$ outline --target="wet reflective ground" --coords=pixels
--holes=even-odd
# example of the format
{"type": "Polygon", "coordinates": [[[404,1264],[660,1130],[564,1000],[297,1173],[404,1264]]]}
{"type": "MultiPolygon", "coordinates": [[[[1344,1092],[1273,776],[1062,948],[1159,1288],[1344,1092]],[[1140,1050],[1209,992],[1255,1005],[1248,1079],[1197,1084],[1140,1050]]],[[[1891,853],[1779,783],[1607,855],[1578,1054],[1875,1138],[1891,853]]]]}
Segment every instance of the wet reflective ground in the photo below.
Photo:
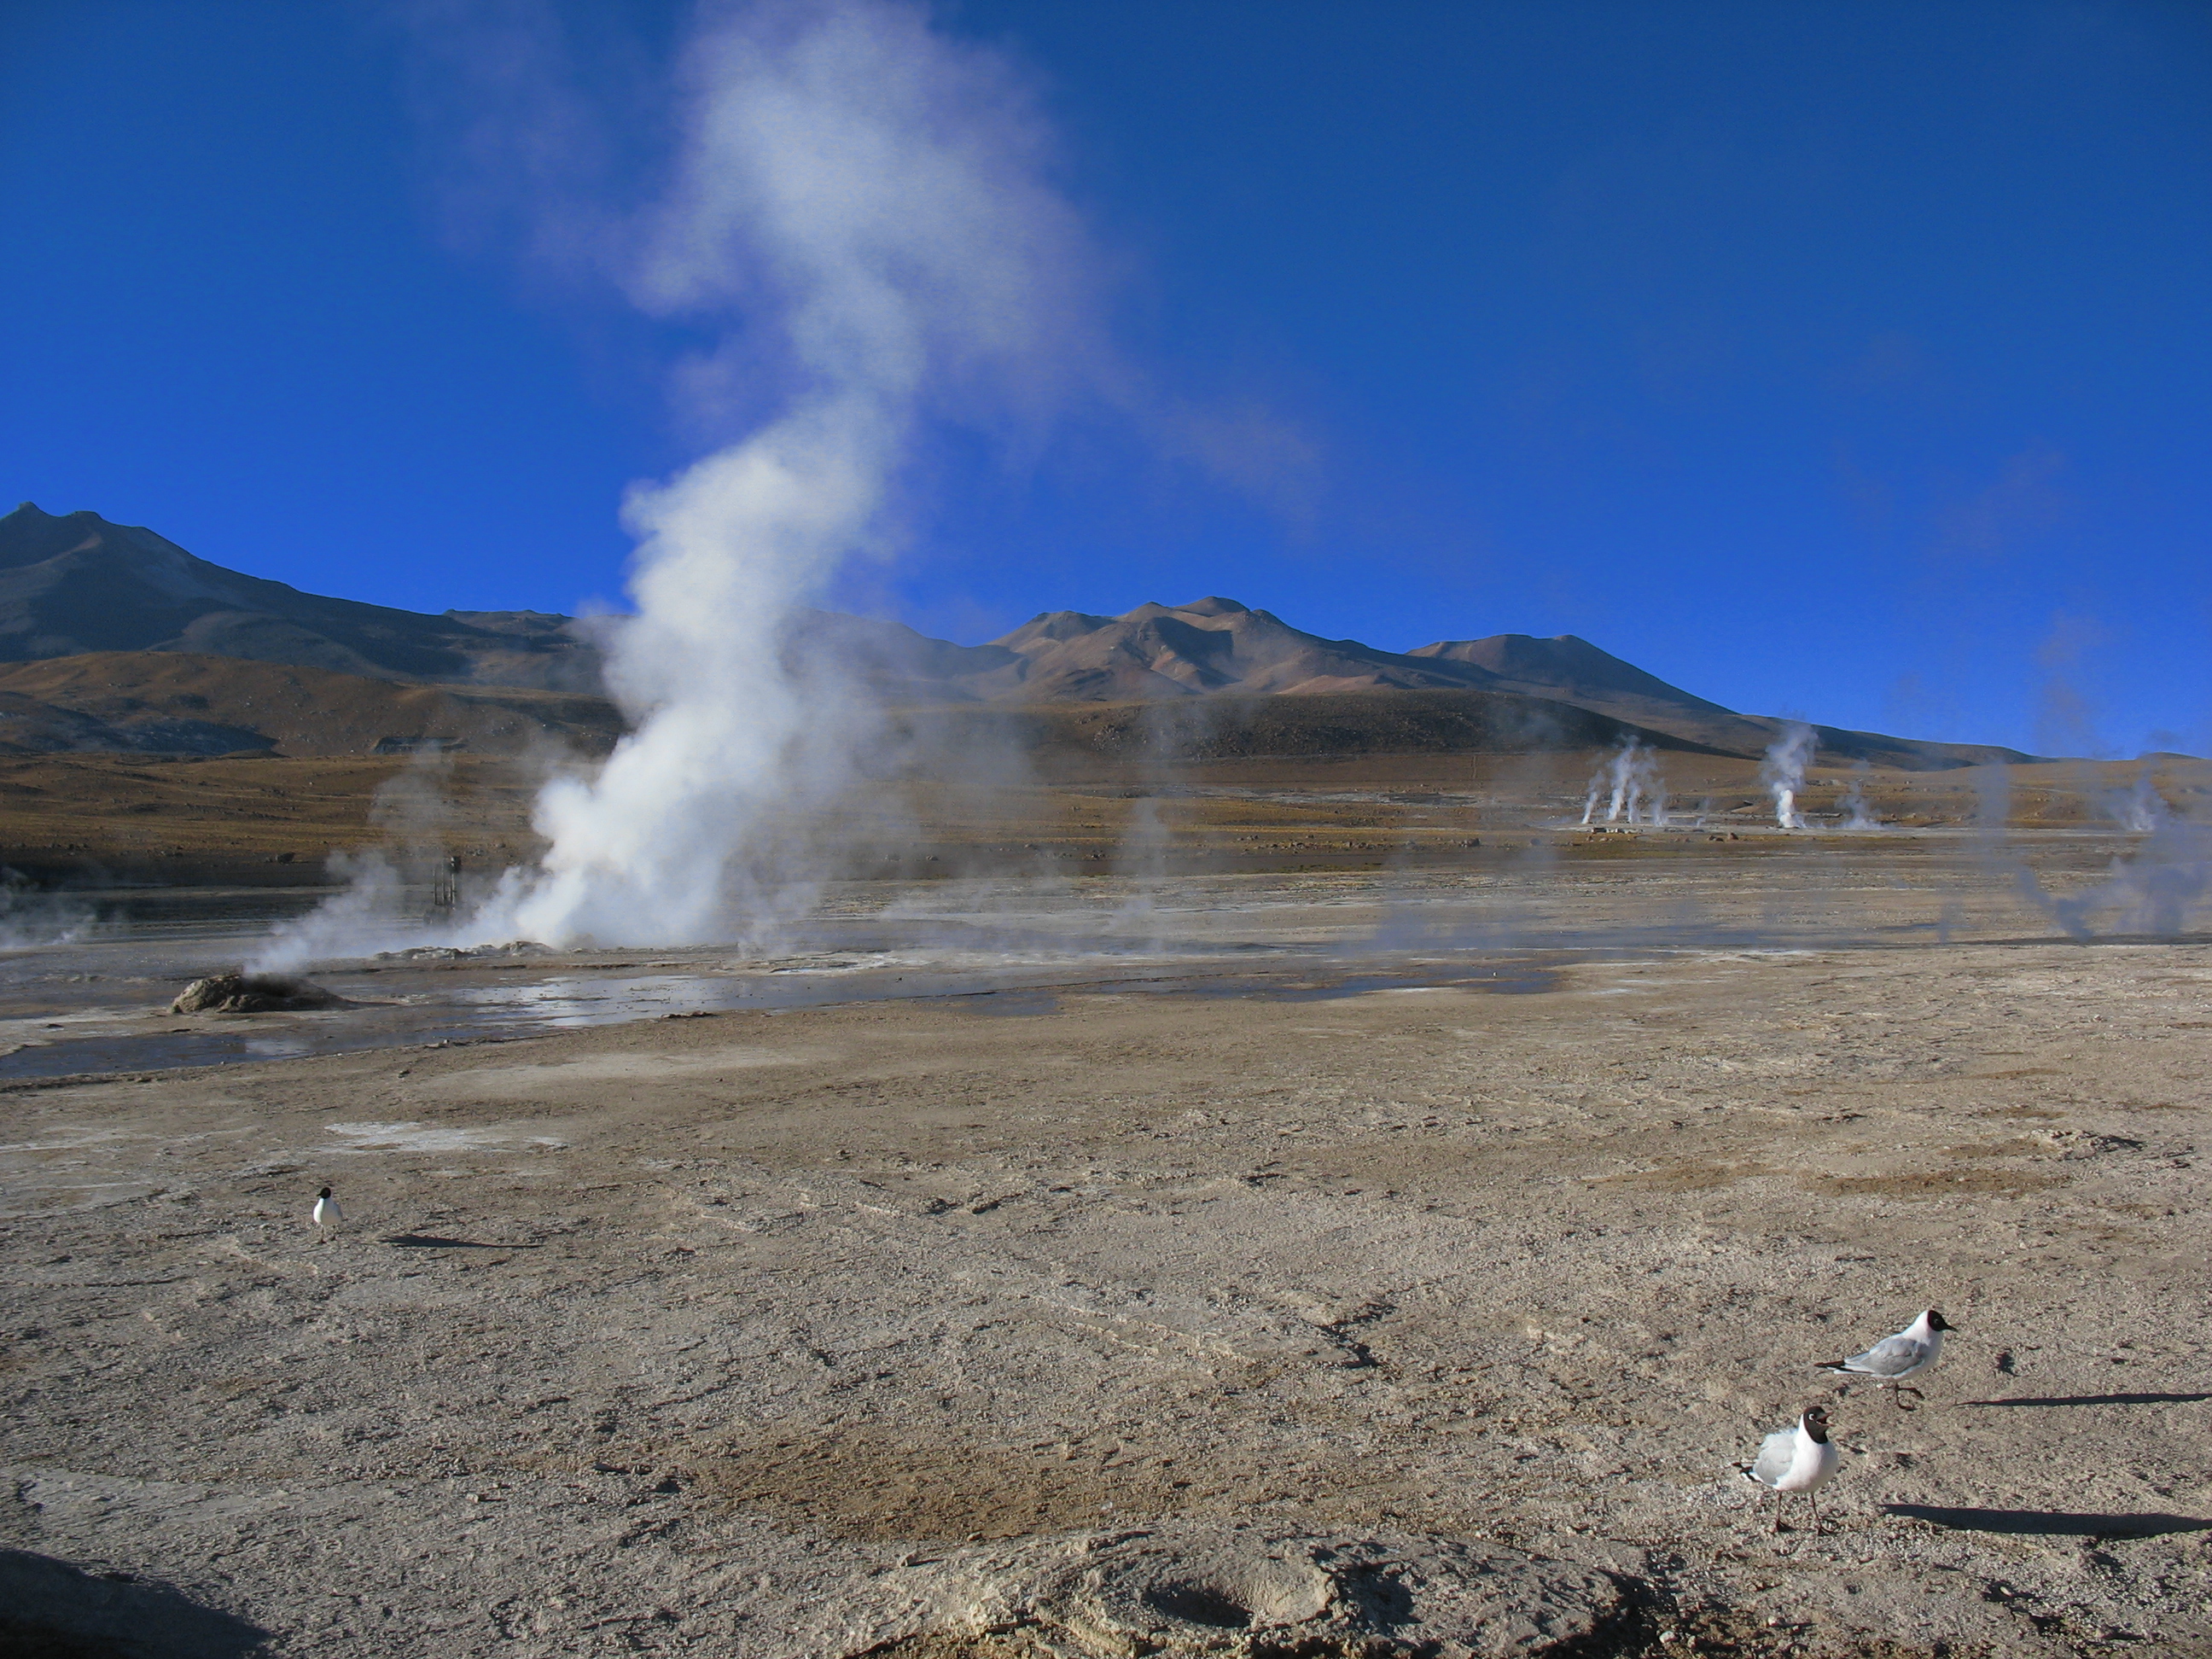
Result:
{"type": "Polygon", "coordinates": [[[351,1049],[512,1038],[552,1029],[900,998],[943,999],[977,1016],[1020,1016],[1053,1012],[1063,989],[1301,1000],[1446,984],[1511,994],[1547,988],[1553,970],[1533,952],[1492,956],[1482,961],[1411,963],[1382,972],[1328,951],[1261,946],[1221,952],[1100,948],[991,964],[912,945],[842,954],[746,958],[718,949],[638,959],[635,953],[485,954],[448,963],[350,963],[312,975],[351,1006],[313,1012],[249,1015],[169,1015],[165,1002],[191,977],[235,963],[259,935],[194,940],[206,953],[230,946],[232,961],[188,960],[189,952],[129,938],[70,947],[35,967],[20,953],[0,971],[0,1082],[276,1060],[351,1049]],[[175,969],[166,975],[148,957],[173,952],[175,969]]]}
{"type": "MultiPolygon", "coordinates": [[[[811,917],[745,946],[553,952],[534,945],[459,952],[435,948],[327,962],[308,975],[351,1005],[309,1013],[173,1016],[167,1006],[189,980],[250,962],[273,925],[327,898],[328,889],[112,891],[15,915],[15,945],[0,955],[0,1082],[260,1061],[350,1049],[514,1038],[549,1029],[889,999],[948,999],[978,1016],[1046,1013],[1065,989],[1200,997],[1316,1000],[1446,986],[1509,994],[1546,990],[1561,963],[1660,955],[2050,937],[2051,925],[2021,896],[2016,872],[1979,848],[1905,842],[1802,844],[1726,858],[1670,854],[1581,862],[1540,856],[1466,870],[854,884],[830,892],[811,917]]],[[[2112,851],[2078,836],[2043,848],[2050,879],[2088,879],[2112,851]]]]}

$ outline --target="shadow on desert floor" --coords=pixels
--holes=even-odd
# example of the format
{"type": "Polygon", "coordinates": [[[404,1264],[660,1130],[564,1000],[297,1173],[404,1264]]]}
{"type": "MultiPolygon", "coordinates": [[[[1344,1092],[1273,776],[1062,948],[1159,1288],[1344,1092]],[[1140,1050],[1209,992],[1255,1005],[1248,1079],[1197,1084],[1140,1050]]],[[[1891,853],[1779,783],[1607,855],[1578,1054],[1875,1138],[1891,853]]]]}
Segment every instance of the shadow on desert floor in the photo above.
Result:
{"type": "Polygon", "coordinates": [[[157,1650],[175,1659],[237,1659],[263,1650],[270,1632],[215,1609],[198,1604],[168,1585],[124,1574],[94,1574],[37,1553],[0,1548],[0,1651],[43,1656],[49,1659],[113,1659],[117,1656],[157,1650]]]}
{"type": "Polygon", "coordinates": [[[2018,1397],[1969,1401],[1960,1403],[1976,1407],[2051,1407],[2111,1405],[2158,1405],[2200,1403],[2212,1400],[2212,1393],[2129,1392],[2044,1397],[2018,1397]]]}
{"type": "Polygon", "coordinates": [[[1883,1513],[1928,1522],[1946,1529],[2024,1535],[2058,1535],[2092,1538],[2143,1538],[2179,1533],[2212,1530],[2212,1519],[2158,1513],[2141,1514],[2087,1513],[1898,1504],[1882,1505],[1883,1513]]]}

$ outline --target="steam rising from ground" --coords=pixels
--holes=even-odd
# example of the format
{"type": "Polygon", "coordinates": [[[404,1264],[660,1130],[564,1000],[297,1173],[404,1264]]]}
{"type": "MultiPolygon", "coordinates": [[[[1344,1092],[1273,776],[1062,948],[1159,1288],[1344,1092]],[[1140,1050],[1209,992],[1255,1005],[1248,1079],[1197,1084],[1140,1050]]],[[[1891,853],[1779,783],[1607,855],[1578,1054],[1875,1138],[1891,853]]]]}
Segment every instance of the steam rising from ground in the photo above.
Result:
{"type": "Polygon", "coordinates": [[[2130,851],[2113,856],[2101,880],[2077,890],[2053,893],[2025,862],[2014,861],[2015,891],[2075,939],[2086,941],[2104,933],[2172,938],[2190,932],[2201,912],[2212,908],[2212,830],[2192,817],[2175,814],[2157,788],[2148,761],[2130,790],[2106,802],[2120,827],[2143,837],[2130,851]]]}
{"type": "Polygon", "coordinates": [[[2168,825],[2171,817],[2166,803],[2156,787],[2151,766],[2146,762],[2131,788],[2112,803],[2112,815],[2120,827],[2136,834],[2155,834],[2168,825]]]}
{"type": "Polygon", "coordinates": [[[1668,826],[1668,796],[1653,750],[1632,736],[1625,740],[1623,747],[1591,779],[1581,821],[1586,826],[1594,821],[1601,793],[1607,796],[1605,823],[1644,823],[1662,828],[1668,826]]]}
{"type": "Polygon", "coordinates": [[[1803,787],[1806,770],[1814,756],[1817,736],[1808,725],[1795,724],[1787,726],[1766,750],[1759,779],[1774,799],[1778,827],[1785,830],[1804,829],[1807,824],[1796,805],[1803,787]]]}
{"type": "Polygon", "coordinates": [[[1856,831],[1875,830],[1882,827],[1865,794],[1865,784],[1871,769],[1868,762],[1863,758],[1854,763],[1849,789],[1838,803],[1845,816],[1841,829],[1856,831]]]}
{"type": "MultiPolygon", "coordinates": [[[[811,655],[793,619],[848,561],[896,548],[899,483],[927,421],[948,416],[991,428],[1038,418],[1090,353],[1085,240],[1075,215],[1044,182],[1048,137],[1018,79],[998,57],[933,33],[918,8],[889,0],[807,0],[710,10],[684,53],[684,141],[624,289],[647,313],[706,324],[723,336],[705,380],[739,362],[782,386],[782,404],[753,432],[663,483],[634,488],[624,516],[640,542],[631,586],[637,613],[611,628],[608,685],[634,726],[595,776],[564,775],[544,789],[534,816],[551,845],[538,869],[513,869],[453,935],[457,942],[696,943],[744,939],[805,908],[835,859],[811,838],[804,820],[846,793],[880,748],[884,724],[871,696],[811,655]]],[[[311,926],[268,958],[277,963],[317,953],[332,927],[311,926]]],[[[354,940],[380,899],[364,890],[346,899],[354,940]]]]}
{"type": "Polygon", "coordinates": [[[92,906],[76,896],[43,891],[14,868],[0,868],[0,951],[42,949],[73,943],[94,935],[100,927],[99,917],[92,906]]]}
{"type": "Polygon", "coordinates": [[[791,660],[790,619],[850,557],[888,544],[890,495],[933,388],[994,383],[1018,394],[1050,357],[1076,238],[1072,216],[1037,178],[1037,131],[1010,78],[995,61],[933,36],[913,9],[848,3],[729,15],[693,45],[690,137],[641,289],[653,307],[727,317],[766,284],[779,307],[796,384],[788,408],[747,439],[700,462],[666,485],[634,490],[627,520],[641,540],[633,590],[639,612],[613,639],[610,685],[636,725],[596,778],[556,781],[540,799],[537,821],[552,843],[540,870],[513,877],[477,921],[483,937],[697,943],[749,931],[805,903],[811,870],[787,823],[842,794],[875,734],[874,709],[856,690],[791,660]]]}
{"type": "Polygon", "coordinates": [[[2022,898],[2050,917],[2072,939],[2087,941],[2106,933],[2172,938],[2190,932],[2199,912],[2212,904],[2212,832],[2189,822],[2168,819],[2161,823],[2132,853],[2113,858],[2103,880],[2082,890],[2062,894],[2051,892],[2024,863],[2016,868],[2016,887],[2022,898]]]}

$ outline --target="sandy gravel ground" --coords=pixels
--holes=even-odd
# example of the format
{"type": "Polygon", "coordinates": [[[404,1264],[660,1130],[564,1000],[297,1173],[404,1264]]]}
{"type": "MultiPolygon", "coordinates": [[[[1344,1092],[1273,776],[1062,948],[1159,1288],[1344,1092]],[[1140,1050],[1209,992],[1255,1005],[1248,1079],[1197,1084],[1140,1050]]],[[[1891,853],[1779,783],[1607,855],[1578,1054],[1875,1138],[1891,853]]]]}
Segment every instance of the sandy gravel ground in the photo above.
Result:
{"type": "Polygon", "coordinates": [[[2212,1652],[2212,1354],[2204,1325],[2212,948],[2035,940],[1571,961],[1540,991],[1393,990],[1337,999],[1079,991],[668,1019],[493,1045],[393,1050],[5,1095],[0,1613],[26,1653],[377,1655],[747,1654],[1337,1653],[2185,1654],[2212,1652]],[[1822,1532],[1761,1504],[1734,1466],[1812,1401],[1827,1401],[1845,1451],[1822,1532]],[[1914,1413],[1815,1370],[1934,1304],[1961,1328],[1914,1413]],[[319,1240],[305,1212],[327,1180],[349,1224],[319,1240]],[[1157,1617],[1148,1636],[1108,1605],[1125,1579],[1157,1617]]]}

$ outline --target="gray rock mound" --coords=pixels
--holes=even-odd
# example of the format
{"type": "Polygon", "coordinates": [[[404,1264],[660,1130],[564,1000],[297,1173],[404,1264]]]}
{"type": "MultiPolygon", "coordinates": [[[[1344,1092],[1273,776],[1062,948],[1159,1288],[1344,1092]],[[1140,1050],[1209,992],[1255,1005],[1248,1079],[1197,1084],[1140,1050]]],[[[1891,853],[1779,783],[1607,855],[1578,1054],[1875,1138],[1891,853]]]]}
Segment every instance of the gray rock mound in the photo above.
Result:
{"type": "Polygon", "coordinates": [[[351,1006],[343,997],[307,981],[278,975],[252,974],[225,974],[194,980],[172,1003],[170,1012],[178,1014],[207,1012],[246,1013],[323,1009],[351,1006]]]}
{"type": "Polygon", "coordinates": [[[860,1651],[902,1659],[998,1656],[1018,1659],[1100,1659],[1134,1654],[1257,1659],[1530,1659],[1587,1653],[1634,1618],[1628,1588],[1607,1572],[1486,1544],[1410,1536],[1281,1537],[1251,1529],[1164,1528],[1054,1541],[963,1563],[929,1628],[860,1651]]]}

